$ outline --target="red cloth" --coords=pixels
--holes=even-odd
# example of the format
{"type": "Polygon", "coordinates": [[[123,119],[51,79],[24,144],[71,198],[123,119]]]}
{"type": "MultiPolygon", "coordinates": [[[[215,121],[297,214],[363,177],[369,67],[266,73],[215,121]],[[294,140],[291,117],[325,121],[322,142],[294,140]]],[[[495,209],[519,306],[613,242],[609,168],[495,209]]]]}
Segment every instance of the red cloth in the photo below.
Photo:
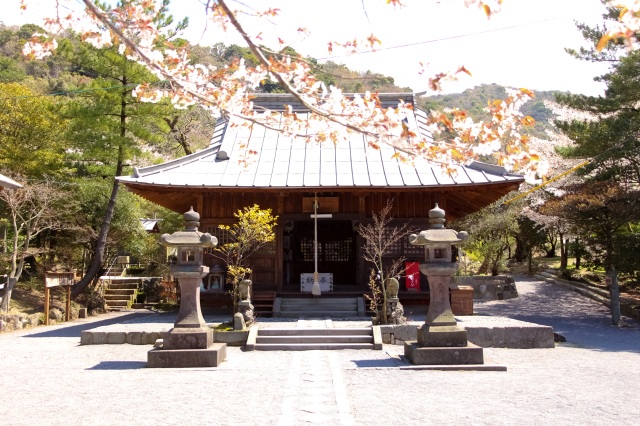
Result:
{"type": "Polygon", "coordinates": [[[412,291],[420,291],[420,279],[419,262],[405,262],[405,281],[406,289],[412,291]]]}

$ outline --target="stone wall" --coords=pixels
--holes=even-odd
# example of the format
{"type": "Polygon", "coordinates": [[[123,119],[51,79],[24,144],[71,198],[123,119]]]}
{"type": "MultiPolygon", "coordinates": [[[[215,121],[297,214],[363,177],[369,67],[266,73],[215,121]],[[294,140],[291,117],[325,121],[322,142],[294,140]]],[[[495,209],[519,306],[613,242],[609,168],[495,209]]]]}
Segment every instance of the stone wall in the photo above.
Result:
{"type": "Polygon", "coordinates": [[[518,294],[513,277],[509,276],[453,276],[454,284],[458,286],[467,285],[473,287],[473,299],[480,300],[500,300],[518,297],[518,294]]]}
{"type": "MultiPolygon", "coordinates": [[[[468,332],[468,341],[478,346],[485,348],[493,347],[498,348],[526,349],[533,348],[554,348],[554,333],[552,327],[505,318],[495,317],[488,317],[481,319],[475,319],[473,324],[465,324],[464,320],[458,324],[468,332]]],[[[404,325],[385,325],[379,326],[383,343],[401,345],[408,341],[416,341],[418,325],[414,324],[404,325]]]]}
{"type": "Polygon", "coordinates": [[[37,313],[29,315],[25,314],[17,314],[11,315],[7,314],[3,315],[0,315],[0,332],[19,330],[29,327],[34,327],[40,324],[40,322],[44,320],[44,315],[41,313],[37,313]]]}

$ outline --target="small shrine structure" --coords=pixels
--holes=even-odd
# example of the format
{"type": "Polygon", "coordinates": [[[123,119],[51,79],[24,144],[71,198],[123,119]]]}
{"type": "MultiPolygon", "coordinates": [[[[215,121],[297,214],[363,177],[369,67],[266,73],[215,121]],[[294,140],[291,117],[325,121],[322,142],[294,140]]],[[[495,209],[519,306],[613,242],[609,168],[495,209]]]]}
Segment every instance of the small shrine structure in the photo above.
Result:
{"type": "MultiPolygon", "coordinates": [[[[178,212],[184,212],[191,206],[201,214],[200,229],[216,236],[221,245],[229,241],[229,234],[219,227],[237,222],[234,214],[239,210],[256,204],[278,216],[274,241],[246,259],[252,271],[252,299],[258,314],[270,314],[273,300],[278,297],[310,298],[316,261],[322,297],[360,296],[368,290],[370,266],[362,258],[363,239],[357,233],[358,225],[367,223],[392,200],[394,224],[410,222],[421,229],[428,227],[425,217],[436,202],[446,210],[450,220],[461,218],[490,204],[519,187],[524,176],[510,173],[502,167],[473,161],[455,168],[456,173],[449,174],[438,164],[421,159],[409,163],[398,160],[396,149],[382,142],[373,147],[362,134],[353,133],[337,144],[330,141],[315,145],[271,129],[255,126],[250,129],[236,125],[236,117],[221,117],[215,126],[210,146],[202,151],[161,164],[135,169],[133,175],[117,177],[129,190],[152,202],[178,212]],[[248,166],[241,162],[248,150],[258,153],[250,157],[248,166]]],[[[414,93],[380,93],[379,98],[383,108],[394,108],[401,102],[415,106],[406,118],[409,129],[429,139],[428,113],[417,108],[414,93]]],[[[229,284],[217,283],[212,275],[215,266],[224,269],[225,264],[205,251],[204,262],[212,271],[203,281],[202,306],[224,306],[228,304],[229,284]]],[[[289,105],[302,119],[309,111],[290,94],[255,94],[253,100],[256,110],[284,111],[289,105]]],[[[398,298],[404,303],[426,300],[427,283],[424,274],[402,274],[398,298]],[[417,282],[407,280],[407,276],[418,278],[417,282]]],[[[392,247],[384,261],[386,265],[401,257],[413,263],[422,261],[422,247],[412,245],[405,239],[392,247]]]]}

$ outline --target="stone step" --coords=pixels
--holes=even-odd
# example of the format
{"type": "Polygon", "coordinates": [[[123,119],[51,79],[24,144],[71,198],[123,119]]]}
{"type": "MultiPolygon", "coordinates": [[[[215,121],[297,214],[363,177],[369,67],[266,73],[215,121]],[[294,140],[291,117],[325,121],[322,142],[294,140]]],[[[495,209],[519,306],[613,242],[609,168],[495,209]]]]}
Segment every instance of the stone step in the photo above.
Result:
{"type": "Polygon", "coordinates": [[[136,289],[112,289],[110,288],[105,290],[105,296],[108,295],[133,295],[136,293],[136,289]]]}
{"type": "Polygon", "coordinates": [[[105,294],[104,297],[106,301],[122,300],[126,300],[129,301],[133,299],[132,295],[121,295],[117,294],[115,295],[105,294]]]}
{"type": "Polygon", "coordinates": [[[281,305],[281,311],[286,312],[298,312],[321,311],[353,311],[357,314],[357,303],[352,304],[348,304],[326,305],[322,306],[314,305],[294,305],[294,306],[283,304],[285,305],[281,305]]]}
{"type": "Polygon", "coordinates": [[[319,318],[323,319],[327,317],[340,318],[351,318],[358,317],[358,312],[354,310],[344,311],[332,311],[328,312],[325,310],[320,311],[293,311],[279,312],[278,317],[287,318],[319,318]]]}
{"type": "Polygon", "coordinates": [[[282,304],[293,305],[329,305],[345,303],[353,303],[357,304],[357,298],[353,297],[344,298],[334,297],[329,298],[329,297],[322,298],[321,296],[317,298],[282,298],[282,304]]]}
{"type": "Polygon", "coordinates": [[[347,335],[351,336],[358,335],[365,335],[372,336],[372,328],[368,327],[363,328],[302,328],[280,329],[262,329],[258,330],[258,336],[334,336],[347,335]]]}
{"type": "Polygon", "coordinates": [[[362,343],[366,343],[370,344],[374,341],[372,335],[336,335],[332,336],[324,335],[307,335],[297,336],[293,335],[279,336],[261,336],[259,332],[256,342],[258,344],[318,344],[322,343],[327,344],[339,344],[362,343]]]}
{"type": "Polygon", "coordinates": [[[255,350],[261,350],[266,351],[271,350],[288,351],[311,350],[331,350],[354,349],[365,349],[374,350],[374,343],[346,343],[342,344],[320,343],[305,343],[289,344],[275,343],[273,344],[255,344],[255,350]]]}
{"type": "Polygon", "coordinates": [[[108,307],[127,307],[131,301],[129,300],[110,300],[107,304],[108,307]]]}
{"type": "Polygon", "coordinates": [[[324,318],[329,317],[346,318],[364,316],[365,312],[365,306],[363,297],[335,297],[303,298],[288,297],[290,298],[276,298],[273,308],[273,313],[275,317],[280,317],[293,318],[297,317],[314,318],[324,318]]]}
{"type": "Polygon", "coordinates": [[[118,289],[123,289],[136,288],[140,287],[140,285],[139,281],[121,282],[123,281],[110,281],[112,282],[107,282],[107,284],[109,288],[118,289]]]}

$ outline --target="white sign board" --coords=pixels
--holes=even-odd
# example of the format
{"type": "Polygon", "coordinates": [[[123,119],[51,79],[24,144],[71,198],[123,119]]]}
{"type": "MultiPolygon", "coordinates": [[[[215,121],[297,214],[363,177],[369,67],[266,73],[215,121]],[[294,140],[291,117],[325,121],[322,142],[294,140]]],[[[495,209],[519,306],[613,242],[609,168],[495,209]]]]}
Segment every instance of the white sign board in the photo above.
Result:
{"type": "MultiPolygon", "coordinates": [[[[333,273],[318,273],[318,279],[320,286],[321,292],[326,292],[333,291],[333,273]]],[[[301,273],[300,286],[301,284],[301,292],[311,292],[313,284],[314,278],[314,273],[301,273]]]]}
{"type": "Polygon", "coordinates": [[[74,272],[45,272],[45,287],[48,288],[60,286],[74,286],[74,272]]]}

